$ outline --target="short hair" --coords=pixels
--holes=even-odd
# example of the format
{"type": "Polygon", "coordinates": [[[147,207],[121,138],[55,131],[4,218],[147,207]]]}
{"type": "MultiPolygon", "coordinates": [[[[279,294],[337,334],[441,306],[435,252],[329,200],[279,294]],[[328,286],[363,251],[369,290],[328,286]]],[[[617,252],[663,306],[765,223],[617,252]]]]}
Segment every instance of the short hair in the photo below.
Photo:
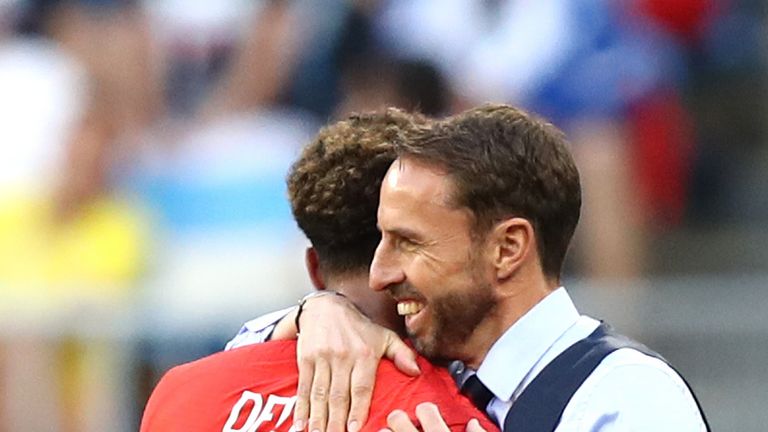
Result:
{"type": "Polygon", "coordinates": [[[413,139],[397,143],[396,150],[399,156],[409,156],[445,169],[455,188],[451,195],[451,204],[469,209],[474,216],[473,233],[475,238],[483,238],[494,224],[509,217],[521,217],[529,220],[534,228],[542,269],[545,275],[559,278],[566,253],[578,222],[581,205],[581,191],[578,171],[563,133],[551,124],[512,106],[497,104],[487,104],[464,112],[435,124],[413,139]]]}
{"type": "Polygon", "coordinates": [[[393,108],[382,111],[351,115],[345,119],[323,128],[314,139],[303,150],[298,160],[292,165],[287,178],[288,192],[294,219],[317,251],[321,269],[338,274],[368,270],[381,236],[376,225],[377,213],[381,183],[389,167],[395,159],[394,144],[407,139],[419,128],[427,126],[427,118],[393,108]]]}

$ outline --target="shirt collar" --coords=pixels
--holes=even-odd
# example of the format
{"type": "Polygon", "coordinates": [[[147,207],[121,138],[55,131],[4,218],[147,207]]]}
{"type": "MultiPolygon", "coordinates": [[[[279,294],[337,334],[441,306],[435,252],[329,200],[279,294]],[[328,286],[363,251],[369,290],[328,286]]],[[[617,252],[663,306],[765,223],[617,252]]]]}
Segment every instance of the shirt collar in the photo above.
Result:
{"type": "Polygon", "coordinates": [[[579,313],[564,287],[560,287],[548,295],[516,322],[494,343],[477,371],[479,378],[499,400],[509,401],[513,393],[549,349],[579,318],[579,313]]]}

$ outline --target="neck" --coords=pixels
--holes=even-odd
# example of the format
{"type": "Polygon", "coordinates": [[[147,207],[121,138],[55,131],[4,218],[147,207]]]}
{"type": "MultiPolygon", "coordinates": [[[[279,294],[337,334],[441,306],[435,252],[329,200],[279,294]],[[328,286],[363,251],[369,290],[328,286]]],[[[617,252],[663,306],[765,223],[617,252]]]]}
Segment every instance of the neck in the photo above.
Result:
{"type": "Polygon", "coordinates": [[[361,292],[368,289],[368,273],[353,273],[335,274],[331,273],[326,276],[326,289],[335,291],[350,297],[357,297],[357,293],[361,292]]]}
{"type": "Polygon", "coordinates": [[[495,342],[501,338],[504,333],[548,295],[558,287],[558,281],[541,278],[531,281],[520,281],[510,280],[505,282],[497,291],[501,293],[498,303],[488,316],[475,330],[463,347],[463,355],[461,359],[471,368],[478,369],[495,342]]]}
{"type": "Polygon", "coordinates": [[[327,279],[327,288],[342,293],[365,315],[375,323],[394,331],[401,336],[405,335],[403,318],[396,313],[396,304],[394,300],[386,291],[374,292],[369,286],[368,271],[360,273],[351,273],[340,275],[333,275],[327,279]]]}

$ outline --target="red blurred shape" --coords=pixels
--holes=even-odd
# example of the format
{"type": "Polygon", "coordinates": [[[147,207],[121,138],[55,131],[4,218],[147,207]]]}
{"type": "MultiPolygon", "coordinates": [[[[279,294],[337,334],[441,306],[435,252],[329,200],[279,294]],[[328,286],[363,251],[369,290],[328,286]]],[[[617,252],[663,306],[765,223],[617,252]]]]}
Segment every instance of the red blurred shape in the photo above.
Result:
{"type": "Polygon", "coordinates": [[[728,7],[729,0],[636,0],[637,11],[646,16],[672,33],[690,41],[697,39],[710,22],[720,13],[728,7]]]}

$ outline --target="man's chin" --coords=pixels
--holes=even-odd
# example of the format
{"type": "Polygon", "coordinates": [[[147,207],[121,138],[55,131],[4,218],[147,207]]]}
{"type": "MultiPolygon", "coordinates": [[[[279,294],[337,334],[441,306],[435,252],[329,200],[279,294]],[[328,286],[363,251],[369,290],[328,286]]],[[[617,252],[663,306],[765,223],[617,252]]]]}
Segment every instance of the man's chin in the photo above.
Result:
{"type": "Polygon", "coordinates": [[[446,366],[452,361],[454,360],[450,355],[450,353],[445,352],[444,347],[440,347],[433,338],[425,337],[420,337],[409,333],[408,337],[413,345],[414,349],[422,356],[428,359],[432,363],[437,365],[446,366]]]}

